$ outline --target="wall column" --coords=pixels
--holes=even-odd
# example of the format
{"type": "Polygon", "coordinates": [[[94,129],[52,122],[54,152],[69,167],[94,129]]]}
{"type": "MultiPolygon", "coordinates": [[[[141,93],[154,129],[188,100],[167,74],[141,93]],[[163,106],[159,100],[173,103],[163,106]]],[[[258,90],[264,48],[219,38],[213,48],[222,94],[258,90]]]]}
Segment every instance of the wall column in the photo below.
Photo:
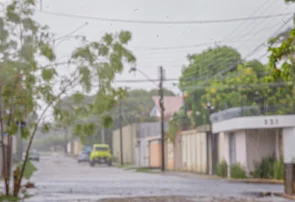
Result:
{"type": "Polygon", "coordinates": [[[284,128],[283,131],[283,143],[284,147],[283,151],[284,157],[284,169],[285,173],[284,177],[285,193],[290,195],[295,194],[295,149],[294,145],[295,139],[295,128],[284,128]]]}

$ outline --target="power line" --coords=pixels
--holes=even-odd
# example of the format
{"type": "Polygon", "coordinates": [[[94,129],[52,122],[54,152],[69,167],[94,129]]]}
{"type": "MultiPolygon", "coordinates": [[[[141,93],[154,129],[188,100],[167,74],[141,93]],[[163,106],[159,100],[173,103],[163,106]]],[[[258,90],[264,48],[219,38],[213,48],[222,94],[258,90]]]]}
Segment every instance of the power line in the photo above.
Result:
{"type": "Polygon", "coordinates": [[[232,42],[242,42],[242,43],[246,42],[253,41],[253,37],[243,41],[241,39],[251,36],[256,36],[263,31],[270,29],[272,29],[276,26],[280,25],[283,23],[278,23],[276,24],[268,27],[264,27],[258,30],[251,35],[249,35],[249,33],[244,34],[240,36],[230,39],[221,40],[215,41],[214,42],[210,41],[205,42],[191,45],[170,46],[149,47],[139,46],[134,46],[130,47],[133,49],[133,48],[137,50],[147,50],[145,51],[152,50],[168,50],[192,48],[197,48],[210,45],[214,45],[214,43],[232,42]],[[238,40],[239,38],[239,41],[238,40]]]}
{"type": "MultiPolygon", "coordinates": [[[[118,83],[138,83],[153,82],[157,82],[161,80],[159,79],[137,79],[135,80],[116,80],[113,82],[118,83]]],[[[168,79],[164,79],[164,81],[172,82],[173,81],[177,81],[180,79],[176,78],[172,78],[168,79]]]]}
{"type": "Polygon", "coordinates": [[[90,23],[86,22],[84,23],[78,27],[76,28],[72,31],[67,34],[64,35],[56,38],[53,40],[57,41],[62,39],[71,37],[73,34],[87,26],[87,25],[90,23]]]}
{"type": "Polygon", "coordinates": [[[257,16],[251,17],[236,18],[216,20],[199,20],[191,21],[187,20],[183,21],[152,21],[132,20],[127,20],[119,19],[105,18],[89,16],[72,14],[56,12],[46,11],[39,11],[39,13],[41,13],[49,15],[65,17],[71,18],[86,19],[99,21],[108,22],[128,23],[131,24],[171,24],[175,25],[179,24],[183,25],[184,24],[206,24],[227,23],[233,22],[248,21],[264,19],[267,19],[285,16],[293,15],[293,13],[291,12],[274,14],[272,15],[257,16]]]}
{"type": "MultiPolygon", "coordinates": [[[[225,40],[231,37],[236,33],[237,33],[237,31],[241,29],[242,26],[243,28],[243,24],[246,22],[241,22],[238,26],[229,33],[226,38],[222,39],[225,40]]],[[[250,17],[251,17],[257,14],[266,4],[269,0],[264,1],[266,2],[262,2],[264,3],[260,5],[258,9],[257,9],[252,13],[251,13],[250,17]]]]}
{"type": "Polygon", "coordinates": [[[294,83],[290,82],[276,82],[274,83],[263,83],[249,84],[251,83],[245,84],[241,83],[241,84],[230,85],[214,86],[195,86],[184,88],[184,90],[190,90],[205,89],[210,88],[218,90],[220,89],[224,90],[225,89],[242,89],[254,87],[262,88],[265,87],[279,87],[290,86],[294,83]]]}
{"type": "MultiPolygon", "coordinates": [[[[202,88],[210,79],[216,78],[216,77],[224,74],[230,71],[231,71],[236,68],[238,64],[243,62],[243,60],[239,60],[232,65],[230,65],[230,67],[226,69],[221,70],[217,72],[213,75],[206,76],[202,76],[197,78],[192,79],[186,78],[183,79],[188,80],[192,80],[197,81],[202,80],[204,81],[203,85],[199,86],[202,88]]],[[[250,52],[246,55],[245,59],[247,59],[252,55],[258,50],[265,45],[265,42],[263,42],[256,47],[250,52]]],[[[271,37],[273,37],[277,35],[287,23],[293,19],[293,17],[292,17],[288,19],[286,23],[285,23],[281,26],[280,27],[271,37]]],[[[264,54],[261,58],[265,56],[264,54]]]]}
{"type": "MultiPolygon", "coordinates": [[[[236,64],[224,70],[222,70],[216,73],[213,77],[215,77],[219,75],[221,75],[230,71],[234,69],[239,64],[236,64]]],[[[250,52],[246,55],[245,59],[246,59],[252,55],[258,50],[265,45],[265,42],[262,43],[256,47],[250,52]]],[[[273,33],[271,37],[275,37],[285,26],[287,24],[283,24],[275,33],[273,33]]],[[[294,18],[292,17],[288,19],[286,23],[292,20],[294,18]]]]}

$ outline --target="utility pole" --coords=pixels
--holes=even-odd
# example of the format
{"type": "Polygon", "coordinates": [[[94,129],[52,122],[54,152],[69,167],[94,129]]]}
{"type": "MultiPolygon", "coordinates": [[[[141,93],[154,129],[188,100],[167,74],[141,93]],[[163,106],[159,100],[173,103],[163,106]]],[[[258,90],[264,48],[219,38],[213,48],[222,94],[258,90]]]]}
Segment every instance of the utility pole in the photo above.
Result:
{"type": "Polygon", "coordinates": [[[125,165],[124,164],[123,157],[123,141],[122,126],[122,105],[120,100],[119,107],[119,119],[120,135],[120,154],[121,166],[125,165]]]}
{"type": "Polygon", "coordinates": [[[165,170],[165,152],[164,154],[165,148],[165,144],[164,137],[165,139],[164,122],[164,113],[165,109],[164,108],[164,104],[163,100],[164,98],[163,85],[164,75],[164,71],[162,66],[160,66],[159,69],[160,77],[159,92],[160,98],[159,102],[161,110],[161,146],[162,154],[161,152],[162,158],[161,157],[162,162],[162,166],[161,169],[163,173],[165,170]]]}
{"type": "Polygon", "coordinates": [[[17,156],[16,154],[17,158],[17,161],[20,162],[21,162],[22,158],[21,143],[21,138],[22,140],[21,133],[21,126],[22,128],[21,123],[20,121],[17,122],[18,126],[18,131],[16,144],[17,148],[17,156]]]}

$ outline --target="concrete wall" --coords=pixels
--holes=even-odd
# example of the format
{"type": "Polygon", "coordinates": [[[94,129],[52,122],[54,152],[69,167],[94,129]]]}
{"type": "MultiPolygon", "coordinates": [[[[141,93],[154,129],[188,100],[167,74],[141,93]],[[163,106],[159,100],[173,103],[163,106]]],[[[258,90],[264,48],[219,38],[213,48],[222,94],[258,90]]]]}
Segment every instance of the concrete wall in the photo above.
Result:
{"type": "MultiPolygon", "coordinates": [[[[137,138],[136,149],[136,165],[139,167],[147,167],[149,166],[148,149],[148,139],[150,138],[157,137],[161,135],[161,126],[160,122],[144,122],[146,123],[142,123],[136,124],[136,128],[137,134],[136,133],[137,138]]],[[[168,129],[168,124],[166,121],[164,124],[164,130],[167,131],[168,129]]]]}
{"type": "Polygon", "coordinates": [[[246,145],[247,149],[247,166],[248,172],[254,171],[256,164],[258,164],[264,159],[262,158],[271,157],[275,157],[276,155],[276,150],[280,150],[276,142],[277,129],[265,129],[263,130],[247,130],[246,133],[246,141],[247,141],[246,145]]]}
{"type": "Polygon", "coordinates": [[[177,170],[181,170],[182,168],[182,139],[181,132],[179,131],[176,136],[174,146],[174,169],[177,170]]]}
{"type": "Polygon", "coordinates": [[[218,137],[218,163],[221,163],[224,159],[225,161],[224,157],[227,156],[229,151],[226,148],[229,146],[227,145],[228,137],[224,134],[226,133],[222,132],[218,134],[216,134],[218,137]]]}
{"type": "Polygon", "coordinates": [[[232,165],[237,163],[241,165],[245,170],[248,174],[255,170],[256,165],[260,163],[262,159],[269,157],[275,157],[276,155],[281,156],[280,148],[281,144],[276,142],[279,134],[277,129],[266,129],[262,130],[260,129],[258,130],[242,130],[230,132],[223,133],[219,133],[220,138],[219,141],[219,145],[222,145],[223,149],[219,148],[219,162],[225,160],[228,165],[228,169],[232,165]]]}
{"type": "Polygon", "coordinates": [[[172,141],[168,140],[165,142],[166,146],[165,154],[166,164],[166,168],[169,170],[173,170],[174,168],[174,143],[172,141]]]}
{"type": "Polygon", "coordinates": [[[136,163],[137,167],[148,167],[149,165],[148,147],[148,137],[140,137],[136,139],[138,139],[138,142],[136,148],[136,163]]]}
{"type": "MultiPolygon", "coordinates": [[[[141,123],[137,124],[137,137],[152,137],[159,136],[161,133],[161,123],[159,122],[144,122],[146,123],[141,123]]],[[[164,130],[167,131],[168,129],[168,122],[165,122],[164,125],[164,130]]]]}
{"type": "Polygon", "coordinates": [[[267,129],[288,128],[294,128],[295,126],[295,115],[277,115],[275,116],[260,116],[244,117],[240,117],[215,123],[212,124],[212,129],[214,133],[243,130],[250,129],[267,129]]]}
{"type": "Polygon", "coordinates": [[[70,141],[68,144],[67,142],[67,154],[71,154],[72,152],[72,148],[71,147],[72,145],[70,141]]]}
{"type": "Polygon", "coordinates": [[[294,147],[295,139],[295,128],[284,128],[283,131],[283,143],[284,147],[283,151],[284,155],[284,163],[287,164],[294,164],[295,162],[295,145],[294,147]]]}
{"type": "Polygon", "coordinates": [[[79,152],[83,149],[83,146],[79,140],[74,140],[73,143],[73,151],[72,151],[74,156],[78,156],[79,152]]]}
{"type": "MultiPolygon", "coordinates": [[[[133,124],[125,126],[122,128],[123,146],[123,158],[124,164],[131,164],[135,165],[136,163],[136,155],[137,137],[136,139],[137,131],[136,124],[133,124]]],[[[113,150],[113,155],[118,162],[120,162],[120,130],[118,129],[114,131],[113,130],[112,136],[113,136],[112,140],[113,150]]]]}
{"type": "Polygon", "coordinates": [[[241,131],[236,131],[234,132],[235,138],[236,157],[237,164],[238,162],[243,168],[247,168],[247,157],[246,134],[244,130],[239,130],[241,131]]]}
{"type": "Polygon", "coordinates": [[[207,133],[205,132],[200,132],[196,130],[191,130],[189,131],[183,131],[182,134],[182,169],[185,171],[191,171],[199,173],[206,173],[207,169],[207,133]]]}
{"type": "Polygon", "coordinates": [[[156,139],[149,142],[149,147],[150,167],[156,168],[160,168],[162,164],[162,158],[161,141],[160,139],[156,139]]]}

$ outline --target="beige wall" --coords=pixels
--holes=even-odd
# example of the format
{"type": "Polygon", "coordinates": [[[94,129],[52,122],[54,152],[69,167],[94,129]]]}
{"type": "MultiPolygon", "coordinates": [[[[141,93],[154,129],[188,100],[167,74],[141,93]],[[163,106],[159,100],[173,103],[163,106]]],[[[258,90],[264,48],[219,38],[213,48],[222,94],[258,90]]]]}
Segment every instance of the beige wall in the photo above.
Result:
{"type": "Polygon", "coordinates": [[[220,136],[220,140],[219,144],[222,144],[221,148],[223,149],[219,148],[219,163],[223,160],[225,160],[228,166],[228,177],[229,175],[230,167],[232,166],[231,157],[231,152],[235,152],[235,162],[238,163],[247,171],[247,155],[246,138],[246,134],[245,130],[241,130],[239,131],[235,131],[231,133],[228,132],[226,133],[219,133],[220,136]],[[235,151],[231,151],[230,147],[232,146],[230,138],[230,134],[232,134],[234,137],[235,151]]]}
{"type": "Polygon", "coordinates": [[[240,130],[235,132],[236,154],[236,159],[244,169],[247,169],[247,156],[246,139],[246,134],[244,130],[240,130]]]}
{"type": "MultiPolygon", "coordinates": [[[[136,163],[136,124],[133,124],[125,126],[122,128],[123,146],[123,158],[124,164],[131,164],[135,165],[136,163]]],[[[112,135],[113,135],[112,141],[113,141],[112,147],[113,151],[113,155],[118,162],[120,162],[120,130],[118,129],[114,131],[113,131],[112,135]]]]}
{"type": "MultiPolygon", "coordinates": [[[[236,162],[240,164],[245,170],[248,174],[255,170],[256,163],[260,163],[263,158],[273,156],[273,157],[281,155],[281,143],[276,143],[276,140],[281,140],[276,136],[280,136],[277,129],[262,129],[252,130],[241,130],[232,132],[235,137],[236,150],[235,152],[236,162]]],[[[219,151],[220,161],[223,159],[227,162],[229,169],[231,165],[230,156],[230,133],[228,132],[226,133],[220,133],[219,145],[220,145],[219,151]]]]}
{"type": "Polygon", "coordinates": [[[197,132],[197,130],[191,130],[189,131],[183,131],[182,134],[182,163],[183,161],[182,169],[186,171],[191,171],[199,173],[206,173],[207,169],[207,142],[206,140],[207,136],[206,132],[197,132]]]}
{"type": "Polygon", "coordinates": [[[161,156],[162,152],[161,147],[162,149],[161,145],[161,141],[159,140],[154,140],[150,142],[149,145],[150,166],[153,167],[157,168],[161,167],[161,160],[162,160],[161,156]]]}
{"type": "Polygon", "coordinates": [[[221,163],[224,159],[225,161],[224,157],[227,156],[228,156],[228,151],[229,150],[225,149],[227,145],[226,144],[227,138],[224,132],[222,132],[218,134],[214,134],[218,136],[218,162],[221,163]]]}
{"type": "Polygon", "coordinates": [[[83,149],[83,146],[79,140],[74,140],[73,145],[73,155],[76,156],[80,153],[79,152],[83,149]]]}
{"type": "Polygon", "coordinates": [[[179,131],[176,136],[174,146],[174,169],[177,170],[181,170],[182,168],[182,140],[181,131],[179,131]]]}
{"type": "Polygon", "coordinates": [[[173,170],[174,168],[174,146],[173,142],[172,142],[169,140],[167,140],[166,143],[167,147],[166,145],[167,149],[165,150],[166,154],[167,164],[166,166],[168,170],[173,170]]]}

